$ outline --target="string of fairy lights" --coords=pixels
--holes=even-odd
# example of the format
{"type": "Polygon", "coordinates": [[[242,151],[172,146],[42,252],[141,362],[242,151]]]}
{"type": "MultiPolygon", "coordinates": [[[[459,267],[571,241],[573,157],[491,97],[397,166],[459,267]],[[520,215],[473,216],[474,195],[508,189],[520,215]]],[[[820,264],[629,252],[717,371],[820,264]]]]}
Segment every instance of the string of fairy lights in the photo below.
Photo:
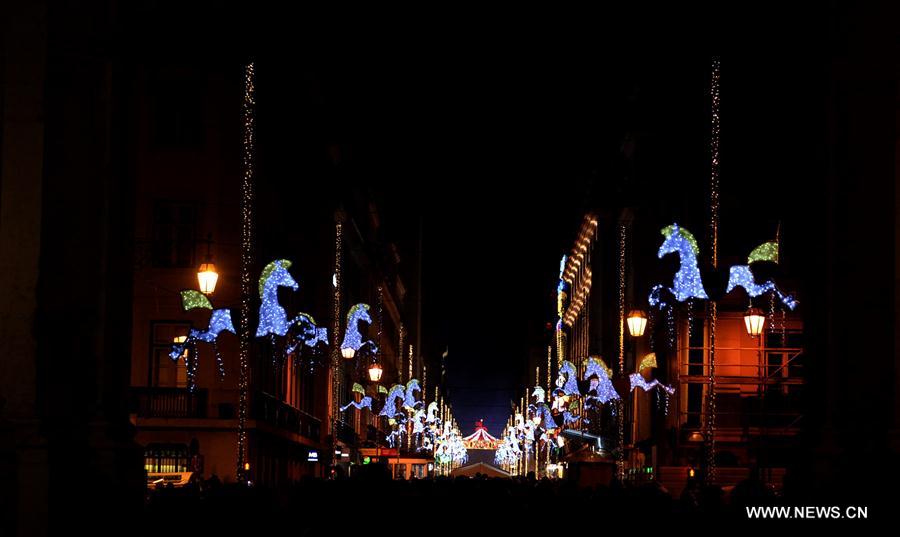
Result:
{"type": "MultiPolygon", "coordinates": [[[[719,186],[719,181],[720,91],[720,61],[717,56],[712,62],[711,88],[711,137],[710,141],[711,157],[710,184],[710,214],[711,264],[714,270],[718,267],[719,186]]],[[[707,413],[705,436],[707,443],[707,481],[714,484],[717,478],[715,433],[716,427],[716,344],[717,304],[715,300],[709,300],[709,343],[707,413]]]]}
{"type": "Polygon", "coordinates": [[[331,351],[332,405],[331,435],[333,444],[331,451],[334,455],[336,442],[341,389],[340,385],[341,343],[340,337],[342,296],[341,298],[342,286],[343,226],[342,216],[338,215],[335,224],[335,252],[333,286],[333,342],[331,351]]]}
{"type": "Polygon", "coordinates": [[[249,362],[251,330],[250,326],[252,293],[254,288],[251,273],[253,261],[253,213],[254,193],[255,123],[255,65],[251,62],[246,65],[244,72],[244,88],[242,110],[242,173],[240,206],[241,214],[241,235],[240,280],[241,295],[239,333],[239,387],[237,461],[238,470],[236,475],[243,476],[247,457],[247,442],[246,425],[248,406],[249,362]]]}
{"type": "MultiPolygon", "coordinates": [[[[618,362],[620,375],[625,375],[625,349],[624,345],[625,329],[625,295],[626,273],[626,240],[627,230],[625,222],[620,222],[618,229],[618,308],[619,312],[618,333],[618,362]]],[[[620,397],[616,403],[618,408],[616,413],[619,454],[616,458],[617,476],[620,481],[624,479],[625,475],[624,436],[624,403],[620,397]]]]}

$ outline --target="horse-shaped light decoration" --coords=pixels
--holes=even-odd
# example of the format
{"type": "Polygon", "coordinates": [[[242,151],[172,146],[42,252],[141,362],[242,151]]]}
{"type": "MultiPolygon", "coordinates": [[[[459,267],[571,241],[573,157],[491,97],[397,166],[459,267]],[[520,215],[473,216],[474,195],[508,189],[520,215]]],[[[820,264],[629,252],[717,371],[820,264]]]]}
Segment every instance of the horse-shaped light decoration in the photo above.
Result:
{"type": "Polygon", "coordinates": [[[344,358],[353,358],[355,355],[363,346],[370,345],[373,353],[377,353],[379,348],[370,340],[363,341],[363,336],[359,328],[359,323],[363,322],[371,326],[372,320],[369,314],[370,306],[367,304],[361,303],[353,306],[348,312],[346,326],[343,340],[341,346],[341,353],[344,358]]]}
{"type": "Polygon", "coordinates": [[[268,335],[285,336],[289,328],[286,312],[278,301],[278,287],[288,287],[294,290],[299,288],[298,284],[288,271],[291,265],[290,260],[282,259],[270,262],[263,270],[259,280],[259,293],[261,300],[259,311],[259,322],[256,333],[256,337],[262,337],[268,335]]]}
{"type": "Polygon", "coordinates": [[[292,354],[301,344],[309,348],[313,349],[319,344],[329,345],[327,328],[323,327],[318,327],[313,317],[306,313],[301,312],[292,320],[289,326],[289,333],[291,328],[296,327],[299,329],[285,349],[285,355],[292,354]]]}
{"type": "Polygon", "coordinates": [[[762,244],[754,249],[748,257],[748,265],[735,265],[730,268],[726,293],[730,292],[736,287],[743,287],[751,299],[767,292],[772,291],[787,308],[793,311],[796,307],[798,302],[793,296],[783,294],[773,281],[768,280],[761,284],[757,284],[750,266],[756,262],[771,262],[776,264],[779,262],[777,241],[770,241],[762,244]]]}
{"type": "Polygon", "coordinates": [[[562,389],[566,395],[579,395],[579,390],[577,384],[577,373],[574,364],[567,360],[564,360],[559,370],[559,374],[556,383],[556,385],[562,389]]]}
{"type": "Polygon", "coordinates": [[[661,233],[665,238],[658,251],[658,258],[662,259],[667,254],[678,253],[680,260],[680,266],[673,279],[673,287],[670,289],[678,302],[683,302],[691,298],[705,299],[709,298],[704,288],[698,264],[699,247],[695,238],[690,232],[675,223],[662,229],[661,233]]]}
{"type": "Polygon", "coordinates": [[[435,424],[439,422],[439,418],[437,415],[439,408],[438,402],[433,401],[429,403],[427,408],[426,423],[431,424],[435,424]]]}
{"type": "Polygon", "coordinates": [[[183,290],[181,293],[183,310],[187,311],[196,308],[211,309],[210,321],[206,330],[190,329],[189,334],[181,341],[172,345],[169,355],[172,360],[177,361],[181,356],[185,358],[189,384],[189,390],[193,391],[195,387],[194,381],[197,365],[194,355],[197,341],[213,344],[216,359],[219,379],[224,378],[224,362],[219,352],[217,341],[219,334],[224,331],[236,334],[229,309],[213,309],[212,305],[207,296],[195,290],[183,290]]]}
{"type": "Polygon", "coordinates": [[[648,371],[648,376],[652,369],[657,367],[656,357],[655,353],[648,353],[641,361],[638,367],[638,371],[629,375],[630,385],[630,391],[633,391],[637,386],[645,391],[649,391],[652,389],[657,388],[662,390],[669,395],[673,394],[675,390],[670,386],[661,383],[656,379],[647,380],[643,374],[644,371],[648,371]]]}
{"type": "Polygon", "coordinates": [[[417,379],[413,378],[408,381],[405,388],[403,407],[409,409],[413,409],[419,401],[418,401],[414,392],[421,392],[421,388],[417,379]]]}
{"type": "Polygon", "coordinates": [[[531,405],[530,409],[533,415],[540,418],[539,425],[545,430],[552,430],[557,428],[557,425],[554,420],[550,409],[542,400],[535,405],[531,405]]]}
{"type": "Polygon", "coordinates": [[[401,384],[394,384],[387,394],[384,406],[378,415],[380,416],[384,416],[390,419],[394,419],[403,413],[397,406],[397,398],[401,401],[405,401],[406,387],[401,384]]]}
{"type": "Polygon", "coordinates": [[[588,399],[595,399],[604,404],[619,397],[612,383],[612,372],[605,362],[598,356],[590,356],[585,367],[584,380],[591,380],[590,389],[596,391],[596,396],[589,396],[588,399]],[[596,384],[595,386],[592,377],[596,377],[596,384]]]}
{"type": "Polygon", "coordinates": [[[354,383],[350,391],[355,394],[360,394],[361,396],[359,401],[351,401],[347,404],[339,408],[342,413],[351,406],[361,411],[364,408],[369,408],[370,412],[372,409],[372,398],[365,395],[365,390],[362,385],[358,383],[354,383]]]}
{"type": "Polygon", "coordinates": [[[412,418],[413,428],[413,434],[420,434],[424,433],[425,429],[425,424],[426,414],[425,409],[419,408],[414,411],[412,418]]]}

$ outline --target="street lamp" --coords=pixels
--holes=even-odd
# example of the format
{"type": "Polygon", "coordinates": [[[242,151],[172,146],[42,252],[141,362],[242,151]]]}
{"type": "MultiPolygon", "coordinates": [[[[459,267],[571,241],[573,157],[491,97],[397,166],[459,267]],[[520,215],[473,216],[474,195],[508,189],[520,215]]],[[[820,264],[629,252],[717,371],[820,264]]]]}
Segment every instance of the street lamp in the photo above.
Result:
{"type": "Polygon", "coordinates": [[[627,317],[627,323],[630,335],[633,337],[640,337],[644,334],[648,321],[648,317],[644,311],[635,309],[630,311],[627,317]]]}
{"type": "Polygon", "coordinates": [[[377,361],[373,361],[371,365],[369,366],[368,371],[369,378],[371,382],[375,383],[379,382],[382,376],[383,370],[377,361]]]}
{"type": "Polygon", "coordinates": [[[356,350],[351,347],[342,347],[341,350],[342,357],[346,359],[353,359],[356,353],[356,350]]]}
{"type": "Polygon", "coordinates": [[[757,308],[750,307],[744,316],[744,320],[747,332],[752,337],[758,337],[763,331],[765,323],[765,315],[757,308]]]}
{"type": "Polygon", "coordinates": [[[218,278],[218,274],[215,266],[212,261],[211,248],[212,239],[210,234],[207,240],[207,254],[206,261],[200,265],[197,275],[199,286],[199,290],[204,294],[208,295],[214,292],[218,278]]]}

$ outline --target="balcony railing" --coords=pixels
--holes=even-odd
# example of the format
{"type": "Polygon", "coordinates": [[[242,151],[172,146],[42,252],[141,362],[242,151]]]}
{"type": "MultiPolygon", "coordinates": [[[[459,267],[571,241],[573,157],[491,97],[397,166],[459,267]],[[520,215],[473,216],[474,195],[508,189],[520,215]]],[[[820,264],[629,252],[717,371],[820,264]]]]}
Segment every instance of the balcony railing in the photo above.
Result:
{"type": "Polygon", "coordinates": [[[132,412],[143,418],[205,418],[207,414],[207,389],[196,389],[193,393],[186,388],[154,387],[132,388],[132,412]]]}
{"type": "Polygon", "coordinates": [[[253,402],[253,418],[286,431],[298,434],[306,438],[316,441],[320,440],[321,420],[287,404],[271,395],[264,392],[256,392],[253,402]]]}

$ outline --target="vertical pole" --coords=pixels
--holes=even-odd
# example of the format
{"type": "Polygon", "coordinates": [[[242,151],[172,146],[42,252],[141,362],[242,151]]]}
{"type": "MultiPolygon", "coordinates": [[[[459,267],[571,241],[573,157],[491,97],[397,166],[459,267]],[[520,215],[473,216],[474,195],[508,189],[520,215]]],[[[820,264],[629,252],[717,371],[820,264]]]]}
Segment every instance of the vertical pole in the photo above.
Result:
{"type": "Polygon", "coordinates": [[[254,140],[255,114],[255,74],[254,65],[251,61],[244,68],[244,88],[242,112],[242,173],[240,206],[241,214],[241,237],[240,282],[241,296],[239,330],[239,388],[237,456],[237,476],[243,482],[246,477],[244,468],[247,461],[247,443],[246,424],[248,408],[248,396],[250,345],[251,335],[250,322],[252,289],[251,272],[253,261],[254,160],[255,156],[254,140]]]}

